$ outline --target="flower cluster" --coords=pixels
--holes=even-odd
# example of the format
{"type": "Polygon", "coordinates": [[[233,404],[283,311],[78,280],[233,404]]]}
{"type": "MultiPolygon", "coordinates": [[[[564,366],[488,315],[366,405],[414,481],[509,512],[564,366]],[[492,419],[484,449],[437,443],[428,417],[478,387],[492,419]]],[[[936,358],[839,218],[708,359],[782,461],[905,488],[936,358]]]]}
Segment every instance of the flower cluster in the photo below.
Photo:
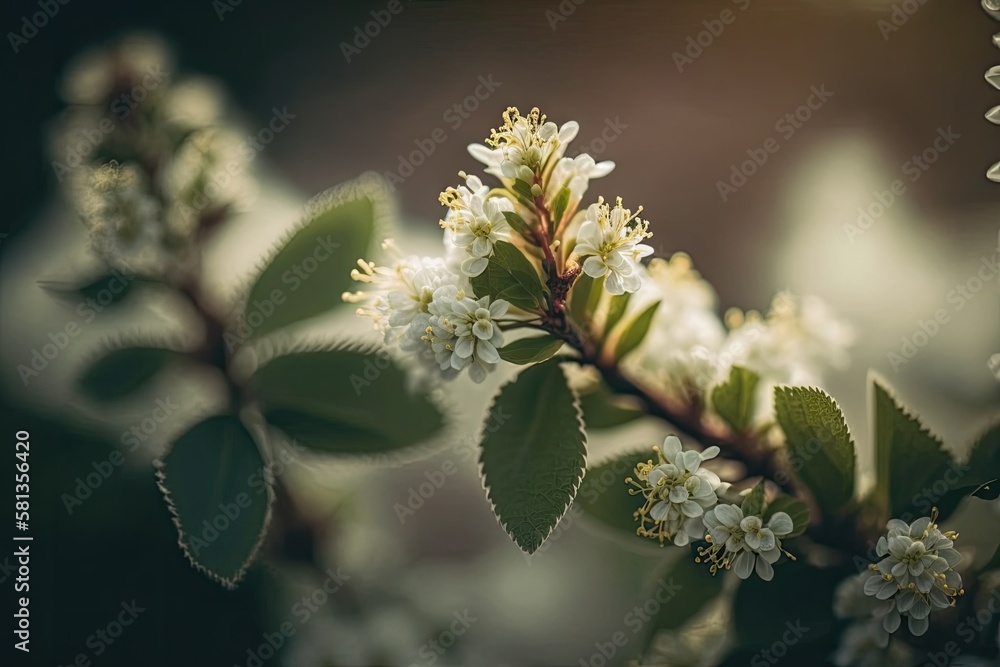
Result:
{"type": "Polygon", "coordinates": [[[662,448],[654,447],[660,463],[654,466],[653,461],[638,464],[635,469],[635,478],[627,478],[625,482],[635,487],[629,490],[631,495],[644,495],[645,503],[634,515],[640,524],[636,531],[639,536],[657,538],[662,545],[665,540],[670,540],[677,546],[687,545],[692,538],[701,538],[704,534],[703,515],[718,502],[717,494],[724,485],[714,472],[701,467],[701,463],[718,456],[719,447],[710,447],[702,452],[683,450],[680,440],[675,436],[667,436],[662,448]]]}
{"type": "Polygon", "coordinates": [[[439,196],[441,203],[449,208],[446,218],[439,224],[451,232],[450,238],[453,245],[463,250],[465,254],[460,263],[461,272],[468,277],[478,276],[485,270],[495,244],[499,241],[510,241],[511,229],[504,215],[504,211],[513,211],[513,203],[504,196],[488,196],[489,189],[477,176],[465,176],[466,184],[456,188],[449,188],[439,196]]]}
{"type": "Polygon", "coordinates": [[[606,277],[606,290],[613,295],[620,295],[629,292],[636,292],[642,284],[638,261],[653,253],[653,248],[640,242],[651,235],[648,231],[648,223],[638,218],[641,208],[633,215],[629,209],[623,208],[621,198],[617,199],[615,207],[611,208],[600,197],[598,202],[587,208],[586,217],[580,228],[574,253],[584,259],[582,271],[594,278],[606,277]]]}
{"type": "Polygon", "coordinates": [[[740,506],[727,504],[718,506],[704,516],[704,523],[709,532],[707,539],[711,546],[700,548],[698,562],[708,561],[713,575],[722,569],[733,569],[739,578],[748,579],[754,571],[763,580],[770,581],[774,575],[772,564],[777,561],[782,553],[794,560],[793,556],[782,549],[781,539],[793,531],[793,522],[787,513],[779,511],[773,514],[765,524],[760,516],[751,515],[745,516],[740,506]]]}
{"type": "Polygon", "coordinates": [[[929,625],[928,617],[932,612],[952,607],[956,597],[963,594],[961,577],[954,569],[961,559],[954,547],[954,540],[959,536],[953,532],[942,533],[935,521],[936,513],[929,517],[923,517],[910,524],[895,518],[888,522],[886,535],[881,537],[876,546],[876,553],[883,559],[869,567],[873,571],[865,578],[863,589],[865,594],[884,602],[874,613],[884,631],[891,634],[899,628],[902,616],[906,616],[910,633],[919,636],[926,632],[929,625]]]}

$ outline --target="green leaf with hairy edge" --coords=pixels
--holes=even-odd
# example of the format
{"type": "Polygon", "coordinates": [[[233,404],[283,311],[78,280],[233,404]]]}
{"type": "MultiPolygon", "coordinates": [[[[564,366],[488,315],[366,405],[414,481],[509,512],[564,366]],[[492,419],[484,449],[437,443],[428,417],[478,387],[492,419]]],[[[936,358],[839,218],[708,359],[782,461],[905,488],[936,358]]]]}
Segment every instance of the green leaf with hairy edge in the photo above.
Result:
{"type": "Polygon", "coordinates": [[[544,299],[543,295],[544,289],[535,268],[515,245],[502,241],[494,244],[493,253],[484,272],[470,280],[476,297],[490,296],[491,300],[504,299],[512,305],[528,310],[536,309],[540,307],[544,299]]]}
{"type": "Polygon", "coordinates": [[[589,326],[602,296],[604,278],[595,279],[585,274],[581,274],[572,286],[569,296],[569,310],[571,318],[582,328],[589,326]]]}
{"type": "Polygon", "coordinates": [[[580,393],[580,401],[584,414],[584,419],[588,430],[610,428],[626,424],[646,416],[639,403],[634,397],[617,395],[611,392],[603,381],[599,381],[580,393]]]}
{"type": "Polygon", "coordinates": [[[511,211],[504,211],[503,213],[509,225],[523,237],[526,239],[533,239],[534,235],[529,224],[519,215],[515,212],[511,211]]]}
{"type": "Polygon", "coordinates": [[[791,496],[786,495],[782,495],[777,497],[767,505],[763,518],[765,525],[772,516],[778,512],[785,512],[791,519],[793,523],[793,531],[783,539],[796,537],[804,533],[808,527],[810,519],[810,514],[808,506],[800,500],[791,496]]]}
{"type": "Polygon", "coordinates": [[[494,401],[490,413],[500,410],[511,417],[498,425],[494,423],[484,428],[480,452],[480,467],[485,488],[499,522],[519,547],[528,554],[537,550],[558,523],[575,497],[586,467],[586,439],[576,397],[568,384],[558,361],[552,360],[526,368],[515,380],[503,386],[494,401]]]}
{"type": "Polygon", "coordinates": [[[712,392],[711,399],[715,412],[737,433],[744,433],[749,429],[755,412],[755,403],[756,391],[760,378],[755,372],[738,366],[733,366],[727,381],[715,387],[712,392]]]}
{"type": "Polygon", "coordinates": [[[775,387],[775,409],[776,419],[785,434],[787,448],[792,467],[811,490],[820,506],[828,511],[837,511],[849,503],[853,497],[855,474],[855,446],[841,410],[835,400],[821,389],[800,387],[775,387]]]}
{"type": "Polygon", "coordinates": [[[552,215],[551,222],[554,225],[559,223],[566,211],[570,200],[571,193],[568,187],[562,186],[557,192],[551,204],[552,215]]]}
{"type": "Polygon", "coordinates": [[[195,425],[174,442],[165,456],[156,463],[158,481],[178,529],[180,546],[195,567],[228,588],[234,588],[242,578],[260,547],[267,525],[273,498],[270,476],[265,470],[265,462],[252,436],[235,415],[211,417],[195,425]]]}
{"type": "Polygon", "coordinates": [[[501,358],[508,362],[520,365],[525,365],[545,361],[557,353],[563,347],[563,341],[547,334],[543,336],[523,338],[510,343],[498,350],[501,358]]]}
{"type": "Polygon", "coordinates": [[[757,483],[743,499],[741,506],[744,516],[761,516],[763,512],[765,499],[764,494],[765,489],[763,479],[757,483]]]}
{"type": "Polygon", "coordinates": [[[889,392],[876,381],[873,385],[874,394],[876,470],[880,493],[887,494],[889,517],[897,517],[905,513],[911,514],[917,511],[929,513],[929,507],[925,509],[921,505],[931,503],[922,490],[933,486],[936,481],[945,480],[952,467],[952,459],[943,449],[941,441],[927,430],[920,422],[893,399],[889,392]]]}
{"type": "Polygon", "coordinates": [[[320,194],[309,203],[303,220],[267,264],[248,293],[243,316],[252,336],[262,336],[307,319],[327,313],[343,304],[342,294],[357,287],[350,274],[358,259],[369,257],[378,230],[388,215],[388,193],[379,179],[365,176],[320,194]]]}
{"type": "Polygon", "coordinates": [[[740,647],[752,650],[771,646],[793,636],[798,644],[817,642],[835,630],[837,623],[833,610],[833,597],[836,587],[847,574],[841,570],[822,570],[800,562],[785,562],[781,559],[774,566],[773,581],[763,581],[755,574],[740,584],[734,597],[732,610],[736,637],[740,647]]]}
{"type": "Polygon", "coordinates": [[[398,451],[427,441],[439,435],[445,427],[445,419],[438,407],[425,396],[409,389],[406,373],[388,355],[349,349],[318,349],[295,352],[273,359],[257,371],[253,378],[253,390],[267,422],[303,446],[322,452],[341,455],[372,455],[398,451]]]}
{"type": "Polygon", "coordinates": [[[606,336],[611,333],[624,315],[632,293],[624,293],[626,294],[612,296],[609,301],[608,312],[605,319],[604,332],[606,336]]]}
{"type": "Polygon", "coordinates": [[[145,346],[136,346],[112,350],[89,366],[78,380],[77,384],[80,391],[97,401],[110,401],[120,399],[140,389],[168,365],[180,356],[178,352],[169,349],[145,346]]]}
{"type": "Polygon", "coordinates": [[[637,316],[628,326],[619,339],[615,347],[615,359],[620,360],[638,347],[645,338],[652,323],[653,318],[661,302],[658,301],[648,307],[637,316]]]}
{"type": "MultiPolygon", "coordinates": [[[[628,492],[633,487],[625,482],[626,478],[635,476],[634,470],[637,465],[651,460],[655,461],[656,457],[648,450],[618,455],[588,469],[575,500],[576,505],[584,511],[586,516],[604,525],[635,537],[638,524],[633,514],[644,505],[645,499],[641,494],[633,495],[628,492]]],[[[651,544],[655,543],[645,538],[640,538],[651,544]]]]}

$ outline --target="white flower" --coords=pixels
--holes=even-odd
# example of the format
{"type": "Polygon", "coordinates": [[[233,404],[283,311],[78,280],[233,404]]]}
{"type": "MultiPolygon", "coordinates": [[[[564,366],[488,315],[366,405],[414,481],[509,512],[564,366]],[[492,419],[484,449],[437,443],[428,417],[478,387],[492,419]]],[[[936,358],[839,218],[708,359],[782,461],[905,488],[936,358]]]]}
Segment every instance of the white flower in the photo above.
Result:
{"type": "Polygon", "coordinates": [[[516,107],[509,107],[503,114],[504,123],[500,128],[493,130],[486,142],[490,148],[477,143],[468,146],[469,154],[487,166],[486,172],[502,179],[520,179],[532,184],[535,175],[539,176],[551,170],[557,160],[562,157],[569,143],[577,134],[580,126],[574,121],[570,121],[557,128],[556,124],[547,120],[538,108],[533,108],[527,116],[521,116],[516,107]]]}
{"type": "Polygon", "coordinates": [[[774,574],[772,565],[783,553],[790,558],[793,557],[781,548],[781,539],[793,531],[793,522],[785,512],[776,512],[765,525],[759,516],[744,516],[742,509],[736,505],[718,505],[704,516],[704,525],[708,529],[711,546],[699,549],[698,563],[703,559],[711,563],[711,571],[713,575],[721,569],[733,569],[740,579],[747,579],[755,571],[762,580],[770,581],[774,574]]]}
{"type": "Polygon", "coordinates": [[[671,539],[676,546],[686,546],[692,537],[701,537],[704,532],[701,516],[718,502],[717,493],[724,484],[714,472],[700,467],[702,462],[713,458],[719,454],[719,447],[710,447],[702,452],[682,450],[681,441],[675,436],[668,436],[664,441],[663,450],[654,447],[661,464],[654,466],[651,460],[635,467],[635,474],[638,481],[630,477],[625,481],[636,488],[628,490],[634,495],[642,494],[646,499],[644,506],[635,513],[635,518],[641,522],[636,533],[644,537],[658,538],[662,546],[665,539],[671,539]]]}
{"type": "Polygon", "coordinates": [[[635,215],[621,206],[621,198],[617,199],[615,207],[611,208],[600,197],[598,202],[589,207],[578,234],[574,253],[584,259],[583,271],[592,278],[606,277],[605,285],[608,292],[614,295],[637,291],[641,285],[638,263],[640,259],[653,253],[653,248],[640,242],[651,235],[648,231],[648,223],[637,217],[642,209],[638,209],[635,215]]]}
{"type": "Polygon", "coordinates": [[[448,237],[454,245],[464,250],[467,255],[460,264],[462,273],[470,277],[477,276],[485,270],[495,242],[510,241],[511,229],[504,215],[504,211],[513,211],[513,203],[505,197],[497,196],[487,198],[488,189],[477,176],[466,176],[466,184],[457,188],[450,188],[440,195],[441,203],[450,208],[446,218],[439,224],[450,232],[448,237]]]}
{"type": "Polygon", "coordinates": [[[507,301],[499,299],[492,302],[488,296],[476,299],[464,291],[453,286],[444,286],[435,290],[429,309],[430,315],[423,340],[430,345],[441,370],[459,371],[468,367],[470,378],[480,384],[501,359],[498,350],[503,344],[503,334],[496,320],[506,315],[509,305],[507,301]]]}
{"type": "Polygon", "coordinates": [[[899,628],[902,616],[907,616],[909,631],[916,636],[924,635],[929,626],[928,618],[931,612],[952,606],[956,597],[963,594],[961,576],[953,569],[961,559],[953,544],[957,534],[953,532],[942,533],[934,522],[936,511],[931,516],[918,519],[910,524],[895,518],[888,522],[886,535],[881,537],[876,546],[876,553],[883,559],[869,567],[873,571],[864,581],[864,594],[887,602],[874,612],[885,632],[891,634],[899,628]]]}
{"type": "MultiPolygon", "coordinates": [[[[598,163],[589,155],[584,153],[572,158],[562,157],[555,165],[547,182],[545,194],[545,201],[550,212],[553,207],[553,201],[561,189],[565,186],[569,191],[569,197],[567,206],[563,215],[563,219],[570,219],[575,213],[591,179],[598,178],[608,175],[615,168],[615,163],[611,161],[605,161],[598,163]]],[[[557,220],[555,224],[561,222],[557,220]]]]}
{"type": "MultiPolygon", "coordinates": [[[[356,311],[358,315],[372,318],[378,331],[382,332],[387,343],[412,339],[420,340],[428,323],[425,318],[417,322],[419,315],[429,319],[429,307],[438,288],[445,285],[456,286],[461,280],[447,268],[443,260],[435,258],[408,257],[399,259],[390,267],[378,267],[373,262],[358,261],[359,269],[353,270],[351,275],[355,280],[372,285],[369,290],[342,295],[345,301],[361,304],[356,311]]],[[[391,248],[391,242],[385,242],[383,248],[391,248]]]]}

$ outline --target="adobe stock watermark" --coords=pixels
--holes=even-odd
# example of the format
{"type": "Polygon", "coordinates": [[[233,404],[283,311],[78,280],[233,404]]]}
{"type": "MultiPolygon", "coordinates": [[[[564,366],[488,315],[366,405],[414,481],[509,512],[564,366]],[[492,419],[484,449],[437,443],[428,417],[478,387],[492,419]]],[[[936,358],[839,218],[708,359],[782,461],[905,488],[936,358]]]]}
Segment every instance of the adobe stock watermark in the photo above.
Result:
{"type": "Polygon", "coordinates": [[[931,318],[917,320],[915,329],[909,334],[900,337],[900,347],[887,353],[887,359],[894,372],[898,372],[899,368],[909,363],[941,330],[945,325],[952,321],[953,315],[963,310],[966,306],[1000,271],[1000,248],[989,257],[982,256],[976,271],[964,281],[958,284],[947,293],[945,298],[946,302],[952,308],[944,307],[936,309],[931,318]]]}
{"type": "MultiPolygon", "coordinates": [[[[965,645],[969,645],[976,641],[983,633],[993,628],[993,621],[1000,612],[1000,589],[996,589],[990,596],[984,605],[976,610],[975,614],[967,616],[956,624],[955,631],[965,645]]],[[[953,659],[960,655],[964,646],[955,641],[949,641],[944,644],[941,651],[927,652],[928,662],[924,663],[924,667],[947,667],[952,664],[953,659]]]]}
{"type": "MultiPolygon", "coordinates": [[[[97,491],[126,461],[125,453],[118,449],[114,449],[103,459],[91,462],[92,471],[75,479],[76,484],[71,493],[65,492],[60,497],[69,516],[97,491]]],[[[167,422],[179,407],[171,401],[170,397],[156,399],[154,408],[148,416],[121,434],[121,442],[128,447],[127,453],[132,453],[156,431],[162,423],[167,422]]]]}
{"type": "MultiPolygon", "coordinates": [[[[907,183],[900,177],[890,183],[887,189],[873,192],[874,200],[867,205],[859,207],[856,224],[844,223],[843,228],[850,242],[854,243],[857,237],[862,235],[894,205],[899,198],[907,192],[907,183]]],[[[949,150],[961,136],[953,131],[951,125],[946,128],[938,128],[936,136],[931,145],[902,164],[900,170],[910,183],[915,183],[938,161],[942,154],[949,150]]]]}
{"type": "Polygon", "coordinates": [[[22,16],[18,32],[9,31],[7,37],[14,53],[18,54],[20,49],[38,34],[39,30],[45,27],[59,12],[62,6],[69,4],[70,0],[38,0],[37,5],[41,11],[35,12],[29,16],[22,16]]]}
{"type": "MultiPolygon", "coordinates": [[[[738,15],[730,7],[721,11],[717,18],[707,19],[701,23],[706,29],[687,38],[685,52],[675,51],[672,56],[679,73],[683,73],[685,66],[690,65],[715,43],[715,40],[721,36],[727,26],[734,23],[738,15]]],[[[731,0],[738,8],[740,12],[745,11],[750,5],[750,0],[731,0]]]]}
{"type": "Polygon", "coordinates": [[[342,41],[339,46],[348,64],[366,48],[370,45],[372,41],[381,34],[382,30],[388,26],[394,17],[402,12],[405,6],[401,0],[389,0],[384,9],[370,10],[372,20],[360,25],[355,26],[352,42],[342,41]]]}
{"type": "MultiPolygon", "coordinates": [[[[450,135],[444,127],[436,127],[427,136],[414,139],[415,149],[405,154],[401,153],[397,156],[398,162],[394,171],[385,170],[382,174],[391,191],[395,191],[397,185],[401,185],[408,178],[434,154],[438,146],[444,144],[450,135]]],[[[477,76],[478,84],[472,92],[461,100],[446,108],[442,114],[442,120],[452,132],[456,131],[503,83],[494,80],[492,74],[477,76]]]]}
{"type": "Polygon", "coordinates": [[[892,11],[888,20],[884,19],[880,19],[875,23],[879,29],[884,41],[888,41],[891,35],[899,30],[928,0],[904,0],[901,2],[895,2],[892,6],[892,11]]]}
{"type": "MultiPolygon", "coordinates": [[[[749,178],[756,174],[781,147],[779,138],[769,137],[758,147],[746,149],[748,159],[738,164],[731,165],[731,174],[727,180],[718,180],[716,186],[723,202],[728,201],[729,197],[746,184],[749,178]]],[[[773,127],[783,141],[789,141],[813,116],[815,112],[821,109],[834,94],[826,89],[825,84],[811,86],[809,95],[804,103],[778,119],[773,127]]]]}
{"type": "Polygon", "coordinates": [[[638,635],[647,623],[655,619],[663,606],[669,604],[683,589],[683,584],[676,582],[672,577],[661,582],[651,597],[625,614],[623,618],[623,624],[624,628],[616,631],[605,641],[594,642],[595,652],[588,657],[579,659],[579,667],[605,667],[613,662],[619,651],[627,646],[632,638],[638,635]]]}
{"type": "Polygon", "coordinates": [[[146,67],[146,75],[129,90],[123,92],[109,103],[110,115],[104,117],[92,128],[79,128],[74,136],[66,136],[67,144],[62,162],[54,160],[51,164],[58,181],[62,182],[66,175],[86,163],[87,159],[103,144],[107,136],[116,131],[120,123],[128,118],[171,73],[162,70],[160,63],[146,67]]]}
{"type": "Polygon", "coordinates": [[[559,23],[568,20],[571,15],[575,13],[576,9],[587,1],[585,0],[561,0],[555,9],[546,9],[544,15],[552,31],[556,30],[559,23]]]}
{"type": "Polygon", "coordinates": [[[750,660],[751,667],[766,667],[777,664],[788,652],[789,648],[799,643],[804,635],[809,632],[810,628],[803,626],[800,619],[793,622],[786,621],[785,625],[786,629],[780,638],[754,655],[750,660]]]}
{"type": "MultiPolygon", "coordinates": [[[[129,602],[121,602],[121,609],[113,619],[102,627],[96,629],[85,641],[85,645],[92,652],[82,652],[76,655],[65,667],[90,667],[93,658],[97,658],[103,655],[123,633],[125,629],[133,624],[145,608],[139,606],[134,598],[129,602]]],[[[57,667],[64,667],[60,663],[57,667]]]]}
{"type": "Polygon", "coordinates": [[[453,612],[454,619],[447,628],[436,637],[423,644],[416,653],[423,661],[411,664],[410,667],[421,667],[433,665],[455,644],[458,638],[465,634],[468,630],[478,619],[470,614],[468,608],[460,612],[453,612]]]}
{"type": "Polygon", "coordinates": [[[71,340],[77,337],[83,331],[83,326],[92,322],[126,289],[135,276],[126,274],[118,269],[114,269],[106,286],[95,293],[93,297],[88,297],[80,301],[74,310],[81,320],[70,320],[63,327],[47,333],[46,341],[30,350],[26,363],[18,364],[16,369],[25,387],[42,373],[70,344],[71,340]]]}
{"type": "Polygon", "coordinates": [[[619,116],[615,115],[614,119],[606,117],[604,126],[599,134],[586,143],[572,146],[572,150],[567,149],[566,154],[572,154],[586,153],[595,158],[601,155],[607,150],[609,145],[615,142],[629,126],[621,121],[619,116]]]}
{"type": "MultiPolygon", "coordinates": [[[[341,571],[339,566],[335,569],[326,568],[324,581],[312,591],[294,603],[290,609],[290,613],[298,622],[299,626],[305,626],[344,586],[351,577],[341,571]]],[[[283,645],[297,633],[298,627],[290,621],[283,621],[274,632],[262,632],[261,643],[246,650],[246,658],[243,662],[232,667],[261,667],[269,660],[274,657],[283,645]]]]}

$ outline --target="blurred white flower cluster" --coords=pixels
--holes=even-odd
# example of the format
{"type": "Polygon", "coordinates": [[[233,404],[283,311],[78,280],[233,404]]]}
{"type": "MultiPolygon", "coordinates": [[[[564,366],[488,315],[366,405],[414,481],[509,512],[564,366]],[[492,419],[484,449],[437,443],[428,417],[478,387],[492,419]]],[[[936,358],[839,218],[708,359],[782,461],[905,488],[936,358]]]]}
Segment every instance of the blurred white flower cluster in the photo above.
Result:
{"type": "Polygon", "coordinates": [[[50,143],[53,170],[59,181],[67,183],[69,194],[91,232],[93,249],[112,267],[160,278],[188,262],[199,230],[213,226],[249,201],[254,185],[249,166],[255,152],[223,118],[223,97],[214,82],[200,78],[176,79],[174,62],[167,46],[155,36],[137,34],[103,48],[84,53],[69,66],[61,91],[70,106],[58,123],[50,143]]]}
{"type": "Polygon", "coordinates": [[[773,407],[773,387],[778,384],[821,385],[825,370],[843,367],[848,361],[847,350],[855,338],[852,330],[836,318],[822,301],[814,297],[799,299],[786,292],[776,294],[766,315],[730,309],[722,319],[717,313],[717,297],[714,289],[694,268],[688,255],[678,251],[669,260],[653,259],[646,269],[642,288],[629,305],[631,310],[637,310],[656,300],[661,302],[647,337],[628,365],[630,371],[647,376],[676,400],[685,402],[693,400],[710,405],[711,388],[727,380],[733,366],[740,366],[758,374],[761,379],[757,389],[757,424],[768,423],[773,407]]]}

